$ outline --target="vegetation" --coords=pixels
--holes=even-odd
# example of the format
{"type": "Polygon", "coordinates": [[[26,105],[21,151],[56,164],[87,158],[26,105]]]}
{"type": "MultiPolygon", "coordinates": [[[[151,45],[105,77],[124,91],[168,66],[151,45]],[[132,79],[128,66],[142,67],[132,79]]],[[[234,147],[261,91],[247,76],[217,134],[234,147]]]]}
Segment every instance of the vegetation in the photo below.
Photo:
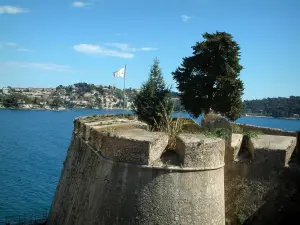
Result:
{"type": "Polygon", "coordinates": [[[159,62],[157,58],[155,58],[149,74],[149,78],[142,86],[141,90],[134,99],[132,109],[137,115],[139,119],[146,122],[150,127],[150,128],[155,130],[159,128],[155,125],[163,123],[163,116],[164,110],[169,115],[172,109],[172,105],[170,95],[170,89],[167,87],[163,78],[161,70],[159,66],[159,62]]]}
{"type": "Polygon", "coordinates": [[[3,103],[4,99],[4,95],[0,94],[0,103],[3,103]]]}
{"type": "Polygon", "coordinates": [[[241,134],[243,133],[243,129],[237,124],[233,123],[231,124],[232,132],[232,133],[236,133],[241,134]]]}
{"type": "Polygon", "coordinates": [[[63,100],[62,99],[58,97],[54,97],[51,103],[50,102],[50,106],[54,107],[58,107],[64,104],[63,100]]]}
{"type": "Polygon", "coordinates": [[[204,41],[196,43],[193,47],[193,56],[184,58],[182,65],[173,72],[173,76],[177,83],[177,87],[180,92],[180,99],[186,110],[197,117],[203,112],[208,113],[211,109],[228,117],[229,119],[234,120],[241,116],[242,108],[242,102],[241,97],[243,93],[243,82],[238,78],[243,67],[239,64],[240,56],[240,48],[231,35],[225,32],[217,32],[211,34],[207,33],[203,34],[204,41]]]}
{"type": "Polygon", "coordinates": [[[216,119],[217,118],[217,114],[212,111],[209,112],[209,113],[205,115],[205,119],[210,120],[208,121],[212,121],[216,119]]]}
{"type": "Polygon", "coordinates": [[[249,137],[247,138],[255,138],[253,139],[258,138],[258,135],[264,134],[262,132],[258,131],[248,131],[243,134],[249,137]]]}
{"type": "Polygon", "coordinates": [[[218,129],[214,129],[216,130],[214,131],[201,130],[200,134],[201,133],[204,134],[206,136],[210,137],[214,137],[221,138],[226,140],[230,139],[231,135],[231,131],[225,128],[216,128],[218,129]]]}
{"type": "Polygon", "coordinates": [[[162,105],[163,112],[159,115],[161,115],[161,119],[160,124],[155,121],[155,123],[157,130],[167,133],[169,138],[168,139],[168,145],[167,149],[172,150],[174,150],[176,147],[177,140],[176,140],[178,135],[183,131],[184,125],[188,124],[187,123],[186,120],[180,117],[179,117],[175,119],[173,117],[173,108],[169,113],[162,105]]]}
{"type": "Polygon", "coordinates": [[[3,105],[6,107],[18,107],[20,103],[21,104],[25,103],[26,104],[30,104],[34,101],[27,96],[22,94],[16,93],[14,93],[3,97],[3,105]]]}
{"type": "Polygon", "coordinates": [[[252,100],[244,101],[243,108],[243,112],[249,114],[260,115],[276,117],[293,117],[294,114],[300,114],[300,96],[290,96],[289,98],[285,98],[281,97],[277,98],[267,98],[260,100],[252,100]]]}

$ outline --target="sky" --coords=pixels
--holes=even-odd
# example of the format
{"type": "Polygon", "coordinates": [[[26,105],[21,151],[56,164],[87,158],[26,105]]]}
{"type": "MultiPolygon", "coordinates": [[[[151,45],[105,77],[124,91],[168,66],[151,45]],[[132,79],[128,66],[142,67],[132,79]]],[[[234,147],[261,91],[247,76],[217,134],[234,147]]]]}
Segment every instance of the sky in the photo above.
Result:
{"type": "Polygon", "coordinates": [[[230,33],[241,48],[241,64],[244,68],[241,72],[241,78],[244,83],[245,89],[243,99],[259,99],[267,97],[287,97],[291,95],[300,96],[300,75],[299,71],[300,59],[300,0],[226,0],[153,0],[149,1],[141,0],[90,0],[82,1],[60,0],[0,0],[0,87],[10,86],[17,87],[55,87],[61,84],[68,85],[78,82],[83,82],[123,87],[123,78],[113,78],[113,72],[126,65],[126,87],[139,88],[147,79],[154,57],[158,57],[166,81],[176,92],[176,83],[173,79],[171,74],[182,62],[182,58],[193,55],[191,47],[198,41],[203,41],[202,34],[208,32],[224,31],[230,33]]]}

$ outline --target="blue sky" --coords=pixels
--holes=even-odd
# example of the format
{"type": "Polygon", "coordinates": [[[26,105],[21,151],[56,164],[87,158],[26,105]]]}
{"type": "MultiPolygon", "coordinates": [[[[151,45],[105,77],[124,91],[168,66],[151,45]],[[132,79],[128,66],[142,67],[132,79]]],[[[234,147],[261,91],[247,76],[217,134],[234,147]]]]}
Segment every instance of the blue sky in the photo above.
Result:
{"type": "Polygon", "coordinates": [[[245,85],[245,93],[242,99],[252,99],[281,96],[300,95],[300,76],[298,67],[300,63],[300,0],[249,0],[154,0],[150,1],[136,0],[89,0],[85,1],[51,0],[46,1],[36,0],[0,0],[0,87],[6,86],[33,87],[55,87],[60,84],[67,85],[77,82],[122,86],[123,82],[121,78],[115,79],[111,74],[126,63],[127,67],[126,86],[137,88],[147,79],[149,69],[155,56],[159,58],[165,79],[175,89],[176,85],[171,74],[181,63],[183,57],[191,55],[192,51],[191,46],[202,39],[201,35],[205,32],[225,31],[232,34],[241,47],[241,64],[245,67],[240,76],[245,85]]]}

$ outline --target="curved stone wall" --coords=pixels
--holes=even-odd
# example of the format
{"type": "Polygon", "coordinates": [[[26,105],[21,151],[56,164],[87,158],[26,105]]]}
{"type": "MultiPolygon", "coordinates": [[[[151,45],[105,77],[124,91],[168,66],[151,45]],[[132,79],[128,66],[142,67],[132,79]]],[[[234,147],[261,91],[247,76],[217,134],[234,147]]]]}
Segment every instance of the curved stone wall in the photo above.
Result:
{"type": "MultiPolygon", "coordinates": [[[[131,148],[128,144],[125,151],[131,155],[131,149],[135,151],[133,155],[138,154],[137,148],[143,153],[143,157],[138,158],[138,163],[125,161],[133,159],[129,157],[120,158],[119,152],[122,151],[122,146],[115,146],[108,144],[103,156],[101,149],[106,148],[106,141],[93,141],[94,134],[87,137],[85,128],[80,132],[74,133],[50,212],[47,224],[169,224],[225,225],[224,180],[224,156],[225,146],[224,141],[217,139],[206,139],[200,136],[196,138],[179,137],[182,143],[180,157],[187,155],[181,166],[169,165],[165,163],[158,166],[151,163],[159,158],[151,144],[161,141],[157,148],[161,155],[160,147],[164,146],[164,138],[162,134],[159,140],[146,137],[142,140],[142,135],[135,139],[130,135],[130,141],[134,143],[131,148]],[[212,164],[201,165],[196,163],[198,157],[200,162],[209,156],[209,161],[213,160],[212,164]],[[188,144],[185,140],[192,140],[194,144],[188,144]],[[190,153],[194,147],[195,153],[190,153]],[[138,145],[141,141],[144,145],[138,145]]],[[[98,130],[107,139],[111,137],[119,141],[128,138],[128,121],[125,135],[122,131],[114,131],[114,135],[109,132],[105,134],[98,130]]],[[[80,125],[86,125],[87,121],[79,121],[80,125]]],[[[95,131],[99,128],[94,127],[90,129],[95,131]]],[[[79,127],[75,125],[75,131],[79,127]]]]}

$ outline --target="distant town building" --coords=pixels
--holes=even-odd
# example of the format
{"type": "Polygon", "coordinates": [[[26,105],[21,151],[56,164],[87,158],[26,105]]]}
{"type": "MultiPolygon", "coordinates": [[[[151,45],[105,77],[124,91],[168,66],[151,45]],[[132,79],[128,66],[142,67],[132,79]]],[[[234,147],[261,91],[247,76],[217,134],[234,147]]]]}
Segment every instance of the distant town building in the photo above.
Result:
{"type": "Polygon", "coordinates": [[[299,114],[293,114],[293,117],[296,118],[300,118],[299,114]]]}
{"type": "Polygon", "coordinates": [[[9,93],[9,89],[7,88],[3,88],[2,91],[3,94],[7,95],[9,93]]]}

